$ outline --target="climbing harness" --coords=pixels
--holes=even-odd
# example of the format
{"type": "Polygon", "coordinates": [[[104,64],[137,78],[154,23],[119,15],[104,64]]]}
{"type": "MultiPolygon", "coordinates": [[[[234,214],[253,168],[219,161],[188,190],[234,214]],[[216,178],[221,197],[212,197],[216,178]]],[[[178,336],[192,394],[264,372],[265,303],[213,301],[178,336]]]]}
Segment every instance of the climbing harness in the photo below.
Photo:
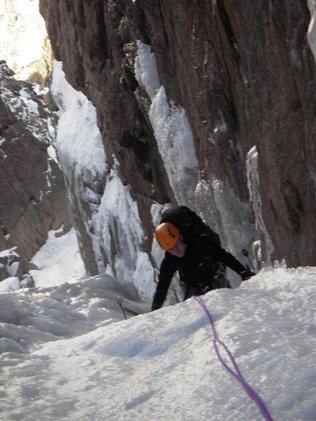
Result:
{"type": "Polygon", "coordinates": [[[213,342],[216,353],[221,363],[226,370],[239,381],[244,388],[249,397],[255,401],[266,421],[273,421],[273,420],[265,404],[262,399],[259,395],[249,384],[245,379],[240,370],[237,363],[232,354],[224,342],[220,339],[215,326],[213,318],[204,301],[200,296],[195,296],[194,298],[204,311],[208,319],[212,329],[213,333],[213,342]],[[234,369],[228,366],[220,353],[219,344],[224,349],[229,358],[233,365],[234,369]]]}

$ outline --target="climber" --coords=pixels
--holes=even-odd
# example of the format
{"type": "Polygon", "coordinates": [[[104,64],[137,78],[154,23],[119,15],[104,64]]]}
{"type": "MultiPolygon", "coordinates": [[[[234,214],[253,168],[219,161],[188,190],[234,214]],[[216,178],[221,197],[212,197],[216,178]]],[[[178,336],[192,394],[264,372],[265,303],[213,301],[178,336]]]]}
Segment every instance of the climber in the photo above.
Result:
{"type": "Polygon", "coordinates": [[[236,258],[221,247],[219,236],[206,225],[198,215],[185,206],[177,206],[163,212],[160,224],[155,231],[155,238],[162,249],[166,251],[164,258],[161,264],[158,283],[152,305],[152,310],[156,310],[162,306],[167,294],[173,276],[177,270],[180,277],[180,281],[186,286],[185,299],[195,295],[201,295],[211,290],[225,287],[230,288],[230,284],[225,275],[227,266],[239,274],[243,280],[248,279],[255,274],[250,271],[248,267],[243,266],[236,258]]]}

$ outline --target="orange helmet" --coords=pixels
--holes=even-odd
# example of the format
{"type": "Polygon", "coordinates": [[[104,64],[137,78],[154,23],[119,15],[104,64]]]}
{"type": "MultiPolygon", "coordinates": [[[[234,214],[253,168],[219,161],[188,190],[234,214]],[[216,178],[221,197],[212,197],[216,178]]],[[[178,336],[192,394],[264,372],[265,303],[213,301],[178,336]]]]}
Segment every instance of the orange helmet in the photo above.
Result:
{"type": "Polygon", "coordinates": [[[178,228],[172,224],[168,222],[164,222],[159,225],[155,230],[155,237],[161,248],[167,251],[176,245],[180,238],[180,232],[178,228]]]}

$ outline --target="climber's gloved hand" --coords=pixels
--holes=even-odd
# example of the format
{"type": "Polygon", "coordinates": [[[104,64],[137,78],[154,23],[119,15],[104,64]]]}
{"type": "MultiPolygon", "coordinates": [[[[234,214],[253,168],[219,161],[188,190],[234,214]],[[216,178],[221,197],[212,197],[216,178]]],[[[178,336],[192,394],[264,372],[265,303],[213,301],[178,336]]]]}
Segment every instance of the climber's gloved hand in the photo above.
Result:
{"type": "Polygon", "coordinates": [[[245,269],[245,270],[239,273],[239,274],[241,277],[243,281],[247,280],[256,274],[253,272],[248,268],[245,269]]]}

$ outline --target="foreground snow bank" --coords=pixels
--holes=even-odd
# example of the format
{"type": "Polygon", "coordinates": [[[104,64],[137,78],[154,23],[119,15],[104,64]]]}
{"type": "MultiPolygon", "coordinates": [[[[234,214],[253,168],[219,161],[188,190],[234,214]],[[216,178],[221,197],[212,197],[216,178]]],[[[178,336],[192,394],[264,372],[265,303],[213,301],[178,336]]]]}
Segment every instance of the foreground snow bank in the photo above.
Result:
{"type": "MultiPolygon", "coordinates": [[[[1,354],[2,384],[6,385],[2,392],[2,415],[4,419],[49,420],[60,418],[72,420],[180,420],[262,420],[262,414],[234,378],[224,371],[213,349],[211,331],[206,316],[194,299],[188,300],[184,303],[110,325],[101,318],[115,314],[105,296],[104,282],[99,277],[97,283],[92,279],[69,285],[26,293],[21,292],[7,295],[7,299],[22,307],[17,317],[3,320],[6,310],[1,311],[0,321],[4,321],[1,336],[23,347],[19,341],[26,327],[38,332],[30,338],[42,338],[41,345],[24,347],[23,353],[12,349],[1,354]],[[66,331],[53,341],[43,337],[57,332],[44,333],[40,326],[55,318],[66,331]],[[100,299],[104,300],[104,313],[100,313],[100,299]],[[60,299],[58,304],[53,304],[57,295],[60,299]],[[28,316],[33,311],[37,318],[28,316]],[[92,308],[99,308],[96,314],[92,308]]],[[[315,392],[316,388],[316,330],[314,305],[316,297],[316,268],[300,268],[296,270],[282,269],[263,272],[234,290],[219,290],[208,293],[204,299],[214,318],[219,335],[233,353],[245,378],[261,396],[275,420],[316,420],[315,392]]]]}

